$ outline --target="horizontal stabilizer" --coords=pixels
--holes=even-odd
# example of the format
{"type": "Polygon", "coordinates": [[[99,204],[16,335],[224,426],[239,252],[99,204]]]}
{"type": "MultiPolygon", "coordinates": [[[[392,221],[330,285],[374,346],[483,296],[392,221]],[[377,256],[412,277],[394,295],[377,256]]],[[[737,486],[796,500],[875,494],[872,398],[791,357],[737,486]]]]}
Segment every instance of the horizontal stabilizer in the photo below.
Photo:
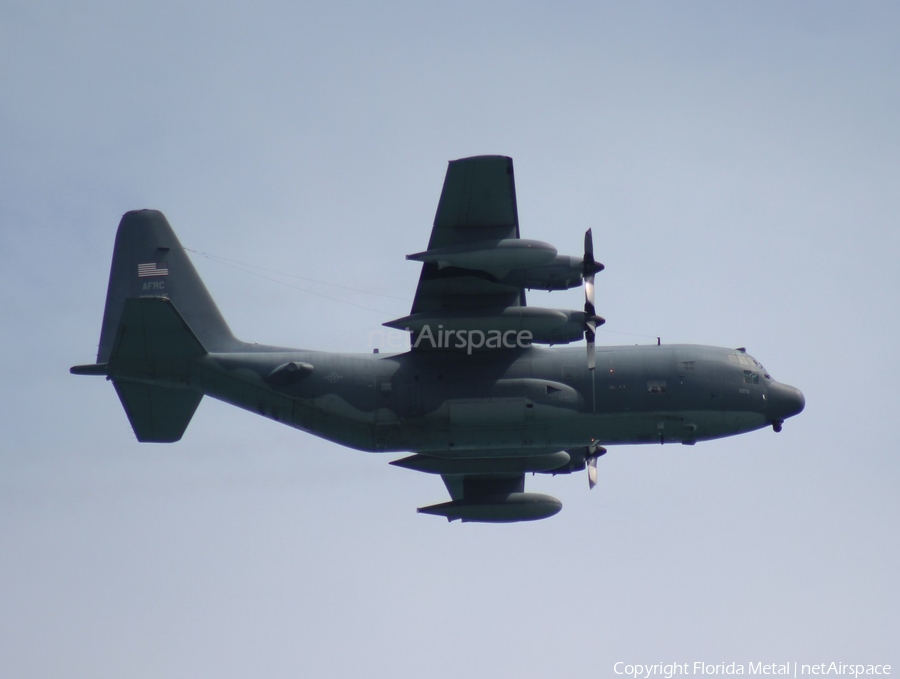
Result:
{"type": "Polygon", "coordinates": [[[204,355],[206,351],[171,301],[163,296],[125,299],[107,371],[111,378],[137,438],[140,442],[173,442],[181,439],[202,397],[202,393],[190,389],[185,386],[188,380],[191,359],[204,355]]]}
{"type": "Polygon", "coordinates": [[[180,388],[122,382],[114,382],[115,388],[137,438],[141,442],[174,442],[181,439],[202,397],[202,393],[180,388]]]}

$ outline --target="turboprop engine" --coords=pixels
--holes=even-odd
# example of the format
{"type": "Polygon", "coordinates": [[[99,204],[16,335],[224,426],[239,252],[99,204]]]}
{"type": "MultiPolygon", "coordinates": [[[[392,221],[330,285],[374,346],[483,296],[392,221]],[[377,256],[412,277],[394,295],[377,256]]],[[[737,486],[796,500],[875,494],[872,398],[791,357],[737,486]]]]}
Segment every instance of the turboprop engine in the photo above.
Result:
{"type": "Polygon", "coordinates": [[[524,269],[545,265],[557,256],[557,251],[554,246],[541,241],[517,238],[476,242],[434,249],[405,256],[406,259],[426,263],[435,263],[440,268],[451,266],[468,269],[485,271],[501,278],[514,269],[524,269]]]}

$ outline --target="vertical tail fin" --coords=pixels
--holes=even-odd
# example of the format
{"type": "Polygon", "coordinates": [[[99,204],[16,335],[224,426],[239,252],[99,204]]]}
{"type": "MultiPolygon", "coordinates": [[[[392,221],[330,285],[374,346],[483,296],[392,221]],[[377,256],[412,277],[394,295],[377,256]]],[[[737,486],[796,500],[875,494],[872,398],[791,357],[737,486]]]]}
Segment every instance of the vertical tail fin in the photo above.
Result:
{"type": "Polygon", "coordinates": [[[202,392],[189,385],[190,361],[211,352],[227,351],[239,346],[163,214],[153,209],[127,212],[121,220],[116,236],[97,360],[95,365],[73,366],[73,374],[105,375],[113,382],[138,441],[173,442],[181,438],[203,396],[202,392]]]}
{"type": "Polygon", "coordinates": [[[98,363],[108,363],[113,349],[126,299],[144,297],[167,297],[208,352],[226,351],[238,344],[162,212],[154,210],[139,210],[126,213],[121,219],[116,236],[97,360],[98,363]]]}

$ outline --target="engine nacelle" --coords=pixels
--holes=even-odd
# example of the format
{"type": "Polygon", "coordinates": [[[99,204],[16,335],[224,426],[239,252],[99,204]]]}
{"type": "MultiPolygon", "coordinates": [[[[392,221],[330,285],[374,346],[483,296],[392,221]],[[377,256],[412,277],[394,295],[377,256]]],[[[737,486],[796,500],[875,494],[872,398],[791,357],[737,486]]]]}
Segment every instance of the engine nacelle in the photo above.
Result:
{"type": "Polygon", "coordinates": [[[451,266],[467,269],[486,271],[500,277],[515,269],[521,269],[539,266],[548,263],[556,257],[557,251],[555,247],[542,241],[523,239],[504,239],[497,241],[481,241],[433,249],[423,252],[407,255],[408,260],[437,264],[439,268],[451,266]]]}
{"type": "Polygon", "coordinates": [[[551,290],[563,290],[581,286],[583,279],[583,259],[571,256],[558,255],[551,261],[543,265],[522,269],[511,270],[499,281],[507,285],[529,289],[551,290]]]}
{"type": "Polygon", "coordinates": [[[409,331],[415,334],[414,345],[418,348],[425,342],[427,348],[449,349],[486,348],[513,348],[496,342],[515,342],[521,339],[506,334],[526,332],[531,333],[526,342],[544,344],[563,344],[581,340],[587,316],[583,311],[551,309],[535,307],[506,307],[505,308],[463,311],[420,312],[384,323],[386,327],[409,331]],[[471,343],[472,333],[480,333],[481,344],[476,346],[471,343]]]}
{"type": "Polygon", "coordinates": [[[422,472],[436,474],[509,474],[544,472],[567,465],[570,459],[567,453],[560,452],[520,457],[441,457],[418,454],[392,461],[391,465],[422,472]]]}

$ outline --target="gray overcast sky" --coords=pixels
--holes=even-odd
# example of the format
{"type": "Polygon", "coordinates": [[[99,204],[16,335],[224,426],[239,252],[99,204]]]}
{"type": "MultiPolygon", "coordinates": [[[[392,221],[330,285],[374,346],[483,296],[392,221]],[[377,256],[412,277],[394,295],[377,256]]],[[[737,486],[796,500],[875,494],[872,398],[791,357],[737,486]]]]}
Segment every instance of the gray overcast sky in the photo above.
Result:
{"type": "MultiPolygon", "coordinates": [[[[8,0],[0,6],[0,250],[6,282],[0,287],[0,675],[7,677],[483,677],[611,677],[614,662],[801,662],[900,663],[900,624],[896,356],[900,186],[900,8],[889,2],[432,3],[32,2],[8,0]],[[695,446],[616,447],[600,461],[600,487],[589,493],[585,476],[528,479],[529,488],[560,497],[564,510],[549,521],[507,526],[463,525],[415,514],[415,508],[446,498],[440,479],[390,467],[387,457],[351,451],[206,399],[182,442],[171,446],[137,445],[112,388],[102,380],[69,376],[68,367],[95,357],[115,227],[126,209],[163,209],[187,248],[357,291],[266,273],[264,278],[195,254],[193,259],[236,334],[244,339],[316,349],[369,352],[380,323],[408,312],[419,270],[402,256],[425,248],[448,159],[483,153],[509,154],[515,161],[522,233],[576,255],[588,226],[607,270],[598,278],[598,311],[609,320],[600,343],[680,342],[747,347],[776,378],[804,389],[808,409],[777,435],[770,430],[695,446]]],[[[580,292],[530,295],[542,305],[578,308],[580,292]]]]}

